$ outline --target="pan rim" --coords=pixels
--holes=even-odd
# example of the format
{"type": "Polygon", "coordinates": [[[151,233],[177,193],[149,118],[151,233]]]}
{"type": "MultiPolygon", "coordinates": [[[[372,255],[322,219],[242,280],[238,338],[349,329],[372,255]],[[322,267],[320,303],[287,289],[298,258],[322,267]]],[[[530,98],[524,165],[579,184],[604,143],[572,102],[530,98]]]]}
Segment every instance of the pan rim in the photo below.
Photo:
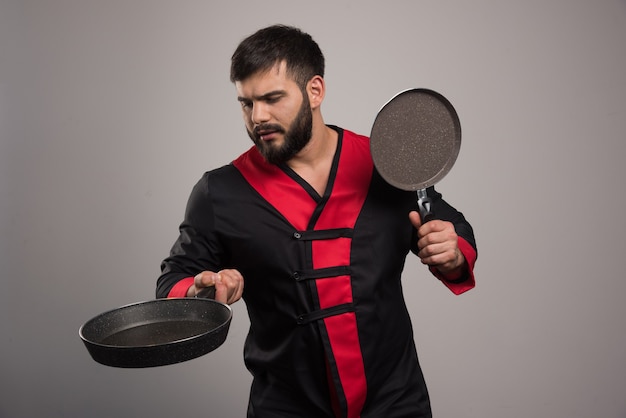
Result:
{"type": "MultiPolygon", "coordinates": [[[[79,329],[79,336],[84,343],[97,347],[106,349],[125,350],[131,350],[168,347],[175,345],[188,343],[192,340],[199,339],[210,334],[215,334],[222,329],[229,326],[233,315],[232,308],[228,305],[211,299],[203,298],[195,298],[175,297],[173,298],[162,298],[132,303],[105,311],[87,320],[79,329]],[[100,320],[108,315],[127,309],[134,308],[143,305],[153,305],[159,303],[174,302],[177,301],[183,301],[187,303],[195,304],[199,303],[206,304],[216,304],[227,311],[227,317],[217,326],[207,331],[187,337],[165,342],[155,344],[135,345],[118,345],[106,344],[94,340],[85,336],[85,331],[91,325],[100,320]]],[[[165,320],[162,322],[170,322],[165,320]]]]}
{"type": "Polygon", "coordinates": [[[440,93],[430,88],[415,87],[402,90],[389,99],[378,111],[374,120],[370,134],[370,149],[375,151],[376,145],[380,143],[379,138],[375,135],[378,124],[382,123],[381,118],[384,114],[384,110],[393,102],[401,96],[412,93],[425,94],[434,98],[446,109],[449,117],[451,118],[454,138],[454,142],[452,146],[452,152],[450,152],[439,170],[429,178],[423,181],[409,183],[397,180],[394,176],[389,174],[389,170],[385,168],[384,159],[378,152],[372,152],[372,159],[378,172],[385,181],[391,185],[402,190],[409,191],[414,191],[427,188],[434,185],[446,176],[453,166],[460,152],[461,142],[461,126],[457,111],[449,100],[440,93]]]}

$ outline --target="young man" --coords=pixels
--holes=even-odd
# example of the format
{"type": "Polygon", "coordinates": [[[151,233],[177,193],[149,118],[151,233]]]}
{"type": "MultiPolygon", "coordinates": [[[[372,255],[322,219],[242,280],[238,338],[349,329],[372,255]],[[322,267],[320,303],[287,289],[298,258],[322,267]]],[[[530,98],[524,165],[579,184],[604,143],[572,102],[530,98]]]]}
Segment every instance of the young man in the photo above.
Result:
{"type": "Polygon", "coordinates": [[[251,324],[244,352],[245,362],[253,377],[248,410],[248,417],[431,417],[430,403],[414,345],[412,328],[402,292],[401,275],[408,252],[413,251],[452,292],[459,294],[474,287],[473,267],[477,254],[472,228],[462,214],[447,204],[432,187],[428,191],[436,220],[421,225],[415,194],[396,189],[384,182],[373,166],[367,138],[335,126],[325,125],[320,108],[325,95],[324,56],[310,36],[293,27],[274,26],[262,29],[244,40],[232,56],[231,74],[242,109],[244,123],[254,146],[228,165],[205,173],[192,191],[178,239],[162,265],[162,274],[157,283],[157,297],[195,296],[202,288],[214,286],[218,302],[233,303],[244,297],[251,324]]]}

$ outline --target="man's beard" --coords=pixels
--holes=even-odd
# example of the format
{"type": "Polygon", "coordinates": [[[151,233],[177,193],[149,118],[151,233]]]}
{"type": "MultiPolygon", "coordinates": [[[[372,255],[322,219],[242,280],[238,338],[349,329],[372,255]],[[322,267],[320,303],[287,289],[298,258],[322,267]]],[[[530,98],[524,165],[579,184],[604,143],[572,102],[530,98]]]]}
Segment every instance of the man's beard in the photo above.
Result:
{"type": "Polygon", "coordinates": [[[255,127],[254,132],[247,130],[248,134],[256,146],[259,151],[268,162],[276,165],[284,163],[288,161],[292,158],[306,146],[310,140],[312,135],[312,113],[308,98],[305,92],[301,107],[296,117],[289,127],[287,131],[280,125],[276,124],[265,124],[255,127]],[[273,131],[284,135],[284,143],[280,146],[276,146],[270,142],[263,141],[258,133],[261,131],[273,131]]]}

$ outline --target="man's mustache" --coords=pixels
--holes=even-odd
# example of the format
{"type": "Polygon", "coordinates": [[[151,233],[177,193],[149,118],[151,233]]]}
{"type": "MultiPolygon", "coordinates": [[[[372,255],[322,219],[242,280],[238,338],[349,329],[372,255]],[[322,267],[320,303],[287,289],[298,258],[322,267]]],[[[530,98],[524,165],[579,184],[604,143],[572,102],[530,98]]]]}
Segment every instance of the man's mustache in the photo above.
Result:
{"type": "Polygon", "coordinates": [[[265,133],[272,132],[285,133],[285,131],[281,125],[275,124],[263,124],[255,127],[253,131],[254,135],[258,137],[263,134],[265,133]]]}

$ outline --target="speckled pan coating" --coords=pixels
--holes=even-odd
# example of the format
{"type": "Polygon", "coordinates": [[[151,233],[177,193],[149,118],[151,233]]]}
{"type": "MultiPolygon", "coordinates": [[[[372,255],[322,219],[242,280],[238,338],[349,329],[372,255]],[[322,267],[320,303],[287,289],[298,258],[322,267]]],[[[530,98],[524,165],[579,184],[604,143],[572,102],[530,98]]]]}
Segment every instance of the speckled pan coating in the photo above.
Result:
{"type": "Polygon", "coordinates": [[[426,89],[411,89],[399,93],[383,106],[375,119],[370,136],[370,146],[374,163],[383,178],[392,185],[403,190],[419,190],[434,185],[446,175],[455,162],[459,152],[461,141],[461,128],[457,113],[448,100],[439,93],[426,89]]]}
{"type": "Polygon", "coordinates": [[[229,306],[207,298],[172,298],[170,299],[158,299],[131,304],[105,312],[87,321],[79,330],[79,335],[92,358],[97,362],[108,366],[126,368],[140,368],[162,366],[190,360],[208,353],[220,346],[226,339],[233,313],[229,306]]]}

